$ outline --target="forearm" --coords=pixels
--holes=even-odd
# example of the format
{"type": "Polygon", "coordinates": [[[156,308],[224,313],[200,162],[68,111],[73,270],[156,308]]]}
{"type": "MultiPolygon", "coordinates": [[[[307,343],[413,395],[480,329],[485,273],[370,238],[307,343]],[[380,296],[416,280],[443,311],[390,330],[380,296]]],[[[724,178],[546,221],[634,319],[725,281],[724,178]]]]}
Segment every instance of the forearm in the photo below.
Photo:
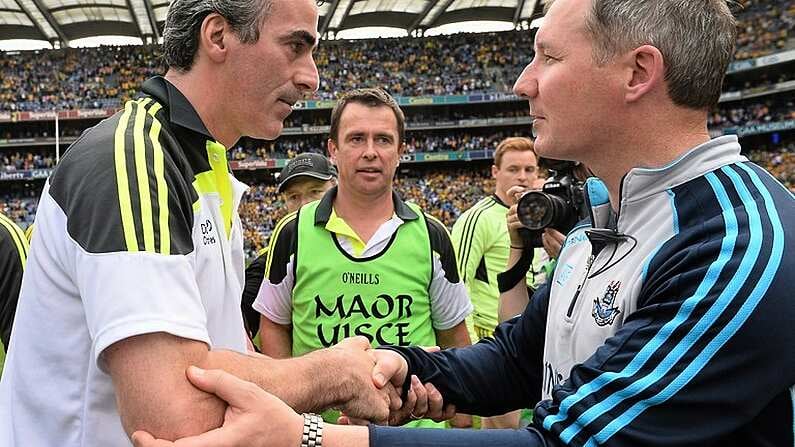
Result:
{"type": "Polygon", "coordinates": [[[461,321],[460,323],[450,329],[442,330],[436,330],[436,337],[439,347],[443,349],[459,347],[463,347],[471,345],[471,341],[466,325],[466,321],[461,321]]]}
{"type": "Polygon", "coordinates": [[[231,351],[209,351],[206,360],[197,366],[206,369],[222,369],[244,380],[252,382],[278,397],[298,412],[318,412],[345,402],[351,398],[352,392],[338,369],[344,360],[335,350],[329,349],[314,352],[301,357],[286,359],[276,359],[256,354],[246,355],[231,351]]]}
{"type": "Polygon", "coordinates": [[[104,351],[108,372],[112,378],[117,405],[122,424],[128,435],[138,430],[146,430],[158,438],[170,440],[199,434],[221,426],[227,405],[217,397],[197,389],[188,382],[185,372],[188,365],[201,363],[207,354],[206,344],[172,336],[161,332],[128,338],[112,345],[104,351]]]}
{"type": "Polygon", "coordinates": [[[271,321],[265,316],[260,316],[259,331],[261,343],[261,352],[270,357],[276,359],[284,359],[292,357],[292,326],[278,324],[271,321]]]}
{"type": "Polygon", "coordinates": [[[352,425],[345,425],[325,424],[323,431],[323,447],[369,447],[370,443],[369,438],[368,427],[352,425]]]}
{"type": "MultiPolygon", "coordinates": [[[[513,317],[522,313],[527,306],[529,297],[524,274],[521,281],[516,281],[510,289],[500,293],[498,305],[498,318],[501,323],[513,317]]],[[[519,249],[511,248],[508,263],[506,267],[506,273],[516,268],[521,274],[523,269],[525,275],[532,262],[532,255],[524,252],[524,249],[519,249]],[[527,268],[523,268],[526,264],[527,268]]]]}

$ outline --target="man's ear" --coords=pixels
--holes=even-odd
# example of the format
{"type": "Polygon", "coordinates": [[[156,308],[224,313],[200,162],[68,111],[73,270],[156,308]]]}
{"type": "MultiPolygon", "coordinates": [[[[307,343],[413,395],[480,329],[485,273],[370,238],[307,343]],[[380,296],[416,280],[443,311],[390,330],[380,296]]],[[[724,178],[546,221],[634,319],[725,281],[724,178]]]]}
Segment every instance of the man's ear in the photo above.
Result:
{"type": "Polygon", "coordinates": [[[228,21],[220,14],[213,12],[208,15],[203,21],[201,27],[199,37],[199,46],[211,61],[218,63],[223,62],[227,56],[230,34],[231,36],[231,28],[228,21]]]}
{"type": "Polygon", "coordinates": [[[498,174],[499,169],[496,165],[492,165],[491,168],[492,178],[496,178],[497,172],[498,174]]]}
{"type": "Polygon", "coordinates": [[[629,103],[638,101],[643,98],[646,94],[660,87],[664,87],[665,79],[665,64],[663,56],[659,49],[651,45],[644,45],[637,48],[628,54],[625,60],[628,75],[624,86],[625,90],[625,101],[629,103]]]}
{"type": "Polygon", "coordinates": [[[334,143],[333,139],[329,138],[327,141],[327,151],[330,159],[336,166],[336,154],[338,149],[335,142],[334,143]]]}

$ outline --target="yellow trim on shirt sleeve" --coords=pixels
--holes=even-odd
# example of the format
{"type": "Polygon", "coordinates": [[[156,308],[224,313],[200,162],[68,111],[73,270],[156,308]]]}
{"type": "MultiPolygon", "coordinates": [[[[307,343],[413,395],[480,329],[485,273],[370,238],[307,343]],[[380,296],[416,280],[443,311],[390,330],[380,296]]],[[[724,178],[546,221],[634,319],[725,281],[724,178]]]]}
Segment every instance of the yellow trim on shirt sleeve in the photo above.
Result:
{"type": "Polygon", "coordinates": [[[126,103],[124,112],[121,116],[115,132],[114,151],[115,167],[120,207],[121,218],[126,246],[129,252],[139,252],[132,209],[128,177],[127,172],[125,148],[126,132],[131,114],[133,109],[133,102],[131,101],[126,103]]]}

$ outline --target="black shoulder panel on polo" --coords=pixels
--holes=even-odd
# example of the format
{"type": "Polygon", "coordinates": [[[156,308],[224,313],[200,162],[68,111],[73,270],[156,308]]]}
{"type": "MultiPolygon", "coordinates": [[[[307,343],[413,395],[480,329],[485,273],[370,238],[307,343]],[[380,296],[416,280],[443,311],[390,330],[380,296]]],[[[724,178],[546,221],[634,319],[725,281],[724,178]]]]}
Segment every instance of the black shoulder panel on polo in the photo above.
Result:
{"type": "Polygon", "coordinates": [[[439,253],[441,263],[445,273],[445,278],[451,283],[457,283],[460,281],[454,249],[448,232],[444,225],[436,219],[426,214],[426,222],[428,230],[432,252],[439,253]]]}
{"type": "Polygon", "coordinates": [[[286,222],[280,222],[277,226],[277,230],[271,235],[272,241],[272,245],[269,249],[270,265],[266,267],[265,275],[271,284],[280,284],[286,276],[287,272],[287,266],[291,257],[297,253],[298,213],[293,213],[284,218],[286,222]]]}
{"type": "MultiPolygon", "coordinates": [[[[192,185],[194,174],[201,166],[201,153],[192,156],[192,163],[186,155],[182,140],[171,125],[168,105],[158,102],[162,99],[159,95],[128,102],[123,110],[84,133],[69,149],[50,178],[50,194],[66,215],[69,235],[88,253],[102,253],[124,251],[143,251],[167,254],[185,254],[192,251],[193,204],[198,197],[192,185]]],[[[188,153],[199,152],[192,146],[188,153]]]]}
{"type": "Polygon", "coordinates": [[[170,125],[170,133],[175,140],[180,142],[183,149],[183,155],[187,161],[193,175],[211,170],[206,151],[206,142],[215,140],[208,130],[187,98],[172,84],[162,77],[158,76],[146,81],[142,87],[142,94],[150,96],[164,106],[164,114],[170,125]]]}
{"type": "Polygon", "coordinates": [[[19,240],[21,232],[12,233],[6,226],[0,224],[0,340],[7,351],[8,347],[13,320],[17,306],[24,269],[21,261],[26,255],[24,245],[22,249],[23,253],[19,252],[19,247],[24,244],[19,240]]]}

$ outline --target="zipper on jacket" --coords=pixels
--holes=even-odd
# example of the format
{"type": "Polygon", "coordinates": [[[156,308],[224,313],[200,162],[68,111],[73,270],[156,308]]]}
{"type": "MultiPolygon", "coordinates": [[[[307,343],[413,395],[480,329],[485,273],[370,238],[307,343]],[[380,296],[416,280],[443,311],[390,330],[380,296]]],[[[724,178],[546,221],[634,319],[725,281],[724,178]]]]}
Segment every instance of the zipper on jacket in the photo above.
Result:
{"type": "Polygon", "coordinates": [[[566,316],[567,318],[571,318],[575,306],[582,289],[587,282],[589,277],[591,268],[595,261],[596,256],[592,254],[589,258],[587,262],[586,271],[583,279],[578,286],[568,308],[566,316]]]}

